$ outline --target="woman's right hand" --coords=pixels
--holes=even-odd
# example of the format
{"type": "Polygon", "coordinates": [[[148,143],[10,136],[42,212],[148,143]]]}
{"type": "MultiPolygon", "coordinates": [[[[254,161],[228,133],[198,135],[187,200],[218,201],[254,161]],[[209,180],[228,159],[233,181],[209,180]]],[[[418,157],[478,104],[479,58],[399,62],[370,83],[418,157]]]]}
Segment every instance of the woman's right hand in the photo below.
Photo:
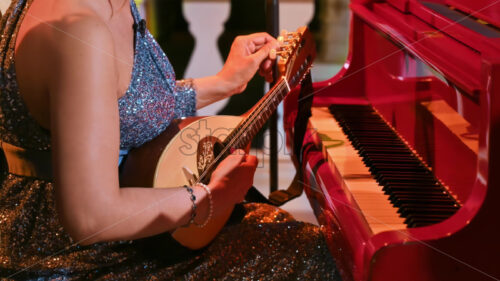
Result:
{"type": "Polygon", "coordinates": [[[229,208],[232,208],[237,203],[242,202],[248,190],[253,185],[253,179],[256,169],[258,161],[256,157],[251,155],[246,154],[243,150],[240,149],[235,151],[221,162],[212,174],[209,187],[211,189],[214,206],[214,215],[217,215],[218,211],[223,212],[229,208]]]}

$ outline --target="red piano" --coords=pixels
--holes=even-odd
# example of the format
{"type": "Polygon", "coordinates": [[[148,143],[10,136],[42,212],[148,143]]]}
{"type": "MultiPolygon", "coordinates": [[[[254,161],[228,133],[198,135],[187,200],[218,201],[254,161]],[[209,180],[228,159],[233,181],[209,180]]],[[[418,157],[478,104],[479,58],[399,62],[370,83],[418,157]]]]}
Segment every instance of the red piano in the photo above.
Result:
{"type": "MultiPolygon", "coordinates": [[[[326,234],[330,250],[336,259],[344,280],[420,280],[500,280],[500,1],[496,0],[352,0],[350,6],[352,12],[349,55],[341,71],[329,80],[313,84],[311,113],[303,141],[292,157],[299,162],[303,176],[301,181],[316,215],[326,234]]],[[[297,112],[299,95],[297,90],[286,97],[284,120],[288,146],[294,146],[294,125],[305,116],[297,112]]]]}

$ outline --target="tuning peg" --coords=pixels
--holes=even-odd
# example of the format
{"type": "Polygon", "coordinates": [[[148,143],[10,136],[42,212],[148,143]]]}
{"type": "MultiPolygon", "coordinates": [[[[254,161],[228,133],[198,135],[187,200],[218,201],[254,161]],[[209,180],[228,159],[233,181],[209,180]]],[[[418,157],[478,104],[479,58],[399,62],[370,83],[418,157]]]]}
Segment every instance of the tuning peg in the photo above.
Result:
{"type": "Polygon", "coordinates": [[[269,57],[271,60],[275,60],[277,56],[277,52],[276,49],[271,49],[269,53],[269,57]]]}
{"type": "Polygon", "coordinates": [[[283,36],[279,36],[278,35],[277,40],[280,46],[283,45],[285,40],[283,36]]]}
{"type": "Polygon", "coordinates": [[[291,33],[288,38],[285,39],[285,42],[293,42],[295,43],[299,41],[300,39],[300,35],[296,33],[291,33]]]}
{"type": "Polygon", "coordinates": [[[288,31],[286,29],[282,29],[280,35],[286,38],[288,34],[288,31]]]}
{"type": "Polygon", "coordinates": [[[276,54],[283,57],[288,57],[290,54],[290,50],[286,49],[285,50],[277,51],[276,54]]]}

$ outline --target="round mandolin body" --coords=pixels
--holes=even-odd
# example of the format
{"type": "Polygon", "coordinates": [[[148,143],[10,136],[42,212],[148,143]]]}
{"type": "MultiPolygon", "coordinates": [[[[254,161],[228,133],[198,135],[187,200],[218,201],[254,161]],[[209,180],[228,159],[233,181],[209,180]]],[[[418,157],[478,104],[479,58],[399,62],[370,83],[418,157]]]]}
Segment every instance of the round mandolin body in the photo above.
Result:
{"type": "MultiPolygon", "coordinates": [[[[213,151],[214,147],[225,139],[238,125],[244,118],[239,116],[211,116],[209,117],[191,117],[174,121],[162,134],[138,148],[131,150],[122,168],[119,184],[123,187],[133,187],[174,188],[192,184],[216,156],[213,151]]],[[[205,227],[201,228],[194,226],[178,228],[172,235],[180,244],[192,249],[199,249],[210,243],[224,225],[232,212],[232,208],[227,210],[221,215],[213,218],[205,227]]]]}

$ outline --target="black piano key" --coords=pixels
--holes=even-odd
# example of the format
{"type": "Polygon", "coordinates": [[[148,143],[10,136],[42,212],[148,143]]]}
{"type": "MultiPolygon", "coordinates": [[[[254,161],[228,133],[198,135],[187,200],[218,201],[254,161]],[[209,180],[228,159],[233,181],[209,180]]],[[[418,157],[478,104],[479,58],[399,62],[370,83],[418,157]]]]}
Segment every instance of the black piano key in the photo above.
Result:
{"type": "MultiPolygon", "coordinates": [[[[417,173],[419,169],[416,167],[412,165],[383,165],[383,167],[372,167],[369,169],[374,175],[375,173],[375,178],[380,177],[387,175],[399,173],[404,174],[408,174],[408,175],[417,173]]],[[[427,175],[427,173],[422,173],[422,175],[427,175]]],[[[372,163],[368,161],[364,163],[372,163]]]]}
{"type": "MultiPolygon", "coordinates": [[[[388,152],[387,151],[372,149],[367,149],[367,153],[374,156],[379,156],[388,155],[388,152]]],[[[413,154],[407,150],[393,150],[389,155],[404,155],[409,156],[413,154]]]]}
{"type": "Polygon", "coordinates": [[[397,167],[391,169],[391,168],[384,169],[378,166],[377,170],[380,171],[384,171],[383,173],[375,175],[377,176],[375,177],[382,176],[388,174],[390,175],[401,176],[401,177],[406,176],[422,176],[426,177],[428,176],[432,176],[432,173],[426,171],[425,169],[416,167],[412,168],[403,168],[397,169],[397,167]]]}
{"type": "Polygon", "coordinates": [[[412,172],[410,173],[402,171],[397,171],[401,173],[400,174],[396,174],[394,171],[390,171],[391,174],[387,175],[388,174],[377,174],[374,178],[378,181],[386,180],[390,178],[390,176],[394,176],[393,178],[399,177],[410,178],[429,178],[431,176],[428,174],[422,174],[421,177],[419,177],[419,174],[412,172]]]}
{"type": "MultiPolygon", "coordinates": [[[[423,168],[417,168],[419,167],[413,168],[405,168],[397,169],[397,167],[384,169],[385,168],[378,167],[376,170],[381,171],[385,172],[379,175],[382,175],[386,173],[388,174],[407,175],[431,175],[433,174],[429,172],[423,168]]],[[[377,176],[379,176],[378,173],[377,176]]]]}
{"type": "Polygon", "coordinates": [[[445,207],[457,207],[451,203],[447,200],[442,198],[438,199],[430,198],[426,197],[422,197],[418,199],[413,198],[411,199],[403,198],[399,198],[396,200],[390,200],[393,205],[399,208],[404,208],[409,205],[412,204],[420,206],[426,206],[433,205],[445,207]]]}
{"type": "Polygon", "coordinates": [[[441,187],[438,183],[434,182],[417,182],[398,180],[380,180],[376,179],[377,182],[382,186],[382,190],[386,191],[386,190],[390,192],[402,190],[411,191],[417,190],[418,191],[422,190],[429,191],[435,190],[436,191],[441,191],[441,187]]]}
{"type": "Polygon", "coordinates": [[[393,184],[395,185],[386,186],[382,186],[382,190],[388,195],[398,191],[420,192],[422,193],[425,192],[439,192],[442,190],[438,185],[432,186],[425,186],[405,185],[400,185],[402,184],[397,185],[393,184]]]}
{"type": "Polygon", "coordinates": [[[456,203],[452,201],[451,201],[447,198],[446,194],[440,193],[405,193],[397,193],[393,192],[389,198],[389,200],[397,202],[418,202],[422,201],[424,202],[428,201],[437,202],[442,202],[445,204],[452,205],[456,205],[456,203]]]}
{"type": "Polygon", "coordinates": [[[426,194],[415,194],[411,196],[405,195],[401,195],[401,194],[389,198],[389,200],[395,204],[416,203],[424,203],[429,202],[437,204],[441,204],[449,206],[456,206],[455,202],[451,202],[444,196],[433,196],[426,194]]]}
{"type": "Polygon", "coordinates": [[[389,125],[368,105],[331,105],[330,110],[367,167],[389,198],[390,202],[394,205],[405,219],[405,223],[410,227],[418,227],[440,222],[451,216],[460,206],[435,177],[431,170],[409,149],[407,145],[389,125]]]}
{"type": "MultiPolygon", "coordinates": [[[[398,200],[401,196],[402,200],[408,197],[404,197],[411,193],[411,197],[418,198],[425,198],[426,196],[427,195],[431,197],[445,198],[448,199],[446,195],[447,194],[442,194],[440,190],[436,188],[418,189],[420,190],[410,189],[404,189],[400,188],[393,190],[389,188],[385,187],[383,187],[383,192],[389,197],[388,200],[393,201],[398,200]],[[442,197],[437,197],[439,196],[444,196],[442,197]]],[[[451,203],[455,203],[456,202],[450,201],[451,203]]]]}
{"type": "Polygon", "coordinates": [[[416,218],[409,218],[405,219],[405,223],[411,228],[412,227],[421,227],[426,226],[431,224],[435,224],[440,222],[448,218],[450,216],[436,216],[432,217],[416,218]]]}
{"type": "MultiPolygon", "coordinates": [[[[404,148],[397,147],[391,146],[362,146],[359,150],[360,152],[369,154],[372,153],[372,154],[383,153],[391,154],[392,153],[402,153],[409,154],[407,150],[404,148]]],[[[355,147],[356,149],[356,145],[352,145],[355,147]]]]}
{"type": "Polygon", "coordinates": [[[425,213],[423,212],[419,213],[415,212],[407,214],[404,215],[404,217],[413,222],[421,221],[426,220],[432,220],[436,219],[443,220],[449,217],[450,215],[451,214],[442,213],[437,210],[433,210],[425,213]]]}
{"type": "Polygon", "coordinates": [[[378,177],[381,181],[396,182],[400,181],[414,183],[428,183],[433,184],[438,182],[435,178],[428,174],[426,175],[404,174],[400,174],[394,173],[392,174],[378,175],[378,177]]]}
{"type": "MultiPolygon", "coordinates": [[[[422,165],[420,165],[410,164],[406,165],[399,163],[398,164],[394,163],[377,163],[377,165],[375,166],[370,166],[369,170],[370,169],[377,171],[393,171],[404,170],[409,171],[407,170],[415,171],[426,167],[422,165]]],[[[363,162],[375,163],[368,160],[366,161],[363,162]]]]}
{"type": "Polygon", "coordinates": [[[429,210],[433,208],[437,213],[442,214],[448,213],[452,214],[456,212],[457,208],[456,207],[443,204],[439,203],[432,203],[432,204],[428,202],[427,204],[423,203],[421,203],[421,205],[416,204],[415,206],[411,207],[407,206],[410,205],[414,205],[415,203],[410,204],[408,203],[395,203],[395,205],[398,209],[398,213],[399,213],[404,217],[409,217],[407,216],[411,214],[419,216],[418,215],[426,212],[425,211],[425,210],[429,210]]]}

